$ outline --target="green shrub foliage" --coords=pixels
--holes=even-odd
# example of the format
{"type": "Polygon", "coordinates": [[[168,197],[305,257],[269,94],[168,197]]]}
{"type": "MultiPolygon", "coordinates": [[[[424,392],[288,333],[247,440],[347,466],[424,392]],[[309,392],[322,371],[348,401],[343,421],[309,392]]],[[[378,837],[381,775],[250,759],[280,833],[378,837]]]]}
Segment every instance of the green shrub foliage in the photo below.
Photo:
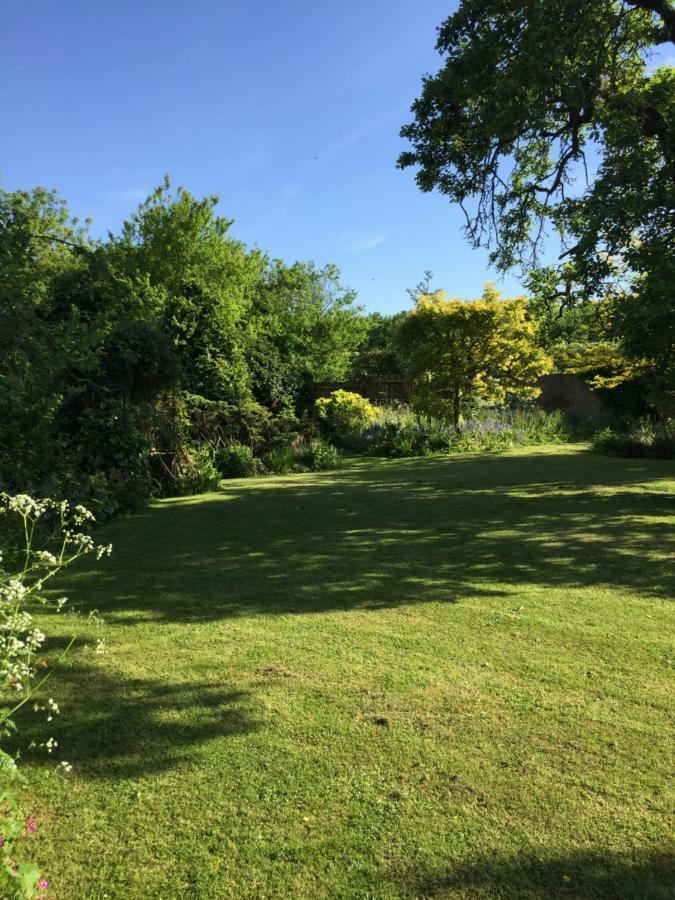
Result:
{"type": "Polygon", "coordinates": [[[309,447],[308,460],[310,467],[313,471],[323,471],[337,468],[340,464],[341,459],[340,454],[336,447],[322,440],[314,440],[309,447]]]}
{"type": "Polygon", "coordinates": [[[353,446],[359,443],[362,432],[373,419],[375,414],[372,404],[365,398],[355,393],[340,389],[333,392],[326,398],[319,398],[315,404],[319,419],[327,435],[346,446],[353,446]]]}
{"type": "Polygon", "coordinates": [[[623,428],[606,427],[595,435],[592,445],[594,451],[610,455],[632,458],[644,458],[675,459],[675,433],[648,420],[641,419],[623,428]]]}
{"type": "Polygon", "coordinates": [[[102,517],[136,505],[152,494],[170,495],[214,488],[222,467],[251,475],[251,460],[233,463],[225,447],[244,443],[259,457],[291,445],[299,433],[298,418],[318,380],[344,378],[366,329],[353,292],[341,286],[338,269],[299,262],[287,266],[243,245],[230,235],[231,222],[216,213],[217,197],[196,198],[182,188],[173,191],[167,179],[123,224],[120,233],[96,242],[71,219],[63,199],[43,189],[0,193],[0,488],[87,500],[102,517]]]}
{"type": "Polygon", "coordinates": [[[277,447],[273,449],[264,457],[263,462],[267,471],[273,474],[288,474],[294,469],[295,458],[291,449],[287,447],[277,447]]]}
{"type": "Polygon", "coordinates": [[[222,450],[219,456],[219,467],[223,476],[232,478],[251,477],[255,472],[255,463],[253,452],[249,446],[238,443],[227,447],[222,450]]]}

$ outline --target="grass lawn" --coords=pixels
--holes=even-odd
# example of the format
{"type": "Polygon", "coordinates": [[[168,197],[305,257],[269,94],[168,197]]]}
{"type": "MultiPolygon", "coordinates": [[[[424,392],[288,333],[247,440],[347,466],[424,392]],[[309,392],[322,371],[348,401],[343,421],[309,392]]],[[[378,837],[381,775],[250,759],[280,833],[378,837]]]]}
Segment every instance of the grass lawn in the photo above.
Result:
{"type": "MultiPolygon", "coordinates": [[[[228,482],[221,493],[163,501],[104,527],[98,539],[115,543],[112,558],[68,574],[61,586],[80,609],[101,611],[108,651],[103,657],[80,645],[51,687],[63,710],[53,732],[60,744],[57,759],[28,755],[39,827],[33,848],[57,898],[101,898],[670,897],[673,876],[668,843],[672,822],[670,712],[675,474],[673,463],[596,457],[578,447],[558,446],[494,455],[354,462],[338,472],[228,482]],[[59,758],[74,763],[71,777],[53,773],[59,758]]],[[[46,623],[58,646],[75,626],[65,616],[46,623]]],[[[96,630],[85,622],[81,630],[90,645],[96,630]]],[[[30,737],[30,717],[21,725],[24,740],[30,737]]]]}

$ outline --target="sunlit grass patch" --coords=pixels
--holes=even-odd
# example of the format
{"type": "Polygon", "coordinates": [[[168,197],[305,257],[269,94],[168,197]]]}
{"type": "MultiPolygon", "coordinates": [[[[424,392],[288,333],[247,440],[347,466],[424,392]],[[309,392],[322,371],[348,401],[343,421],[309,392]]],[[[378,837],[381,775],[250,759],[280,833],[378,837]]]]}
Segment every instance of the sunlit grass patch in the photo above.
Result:
{"type": "Polygon", "coordinates": [[[357,462],[335,472],[228,482],[222,493],[163,501],[103,529],[116,548],[105,567],[74,572],[63,586],[82,610],[97,608],[107,621],[105,657],[76,652],[73,667],[57,675],[69,731],[56,735],[75,771],[66,781],[35,757],[38,797],[49,797],[35,848],[58,897],[661,897],[668,892],[669,730],[674,468],[667,462],[602,458],[568,446],[484,456],[357,462]]]}

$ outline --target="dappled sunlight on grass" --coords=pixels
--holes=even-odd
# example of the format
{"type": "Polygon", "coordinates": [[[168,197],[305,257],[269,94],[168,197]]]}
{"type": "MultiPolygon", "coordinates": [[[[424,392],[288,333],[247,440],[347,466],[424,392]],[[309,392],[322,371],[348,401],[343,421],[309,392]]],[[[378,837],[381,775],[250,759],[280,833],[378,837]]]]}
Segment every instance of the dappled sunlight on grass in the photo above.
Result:
{"type": "MultiPolygon", "coordinates": [[[[71,781],[56,777],[40,755],[28,753],[40,796],[48,798],[53,827],[39,831],[38,855],[60,898],[89,897],[92,880],[113,897],[510,897],[661,897],[669,878],[663,850],[668,839],[672,624],[675,476],[672,463],[604,458],[565,446],[491,456],[353,462],[337,472],[227,482],[219,493],[160,502],[102,529],[114,555],[94,569],[82,564],[58,585],[84,613],[97,608],[105,619],[106,656],[77,647],[70,668],[58,672],[58,693],[68,711],[68,731],[55,730],[60,752],[75,764],[71,781]]],[[[73,623],[53,616],[49,652],[67,643],[73,623]]],[[[29,719],[19,733],[30,738],[29,719]]]]}
{"type": "MultiPolygon", "coordinates": [[[[97,577],[97,605],[109,615],[149,609],[165,620],[197,620],[236,615],[323,611],[359,606],[374,607],[493,594],[495,581],[503,592],[523,582],[545,586],[616,584],[639,594],[667,596],[673,592],[673,573],[662,565],[669,535],[666,517],[673,510],[674,497],[653,489],[667,475],[667,466],[622,463],[621,477],[606,459],[588,456],[584,461],[588,483],[575,482],[579,458],[564,452],[475,459],[470,457],[362,464],[328,475],[238,482],[196,503],[195,498],[165,501],[109,529],[116,548],[115,562],[97,577]],[[534,470],[546,465],[547,482],[534,470]],[[129,571],[136,573],[130,593],[129,571]]],[[[73,576],[71,592],[77,597],[78,575],[73,576]]]]}

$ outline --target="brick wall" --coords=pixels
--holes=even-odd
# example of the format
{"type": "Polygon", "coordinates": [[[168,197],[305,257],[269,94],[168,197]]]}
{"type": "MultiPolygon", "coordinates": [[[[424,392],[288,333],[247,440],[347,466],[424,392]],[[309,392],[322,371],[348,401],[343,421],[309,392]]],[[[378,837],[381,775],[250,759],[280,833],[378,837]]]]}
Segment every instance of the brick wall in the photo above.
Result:
{"type": "Polygon", "coordinates": [[[541,377],[538,382],[541,392],[537,400],[538,405],[547,410],[558,410],[588,417],[597,420],[603,419],[606,414],[605,407],[600,399],[581,378],[572,374],[549,374],[541,377]]]}
{"type": "MultiPolygon", "coordinates": [[[[541,377],[537,383],[542,393],[537,399],[538,405],[547,410],[558,410],[588,417],[597,421],[602,420],[606,415],[605,407],[599,398],[582,379],[575,375],[565,374],[554,374],[541,377]]],[[[410,385],[402,379],[380,379],[374,377],[357,381],[349,381],[326,383],[317,386],[317,397],[326,397],[336,390],[340,389],[358,393],[373,402],[398,401],[409,402],[411,395],[410,385]]]]}

